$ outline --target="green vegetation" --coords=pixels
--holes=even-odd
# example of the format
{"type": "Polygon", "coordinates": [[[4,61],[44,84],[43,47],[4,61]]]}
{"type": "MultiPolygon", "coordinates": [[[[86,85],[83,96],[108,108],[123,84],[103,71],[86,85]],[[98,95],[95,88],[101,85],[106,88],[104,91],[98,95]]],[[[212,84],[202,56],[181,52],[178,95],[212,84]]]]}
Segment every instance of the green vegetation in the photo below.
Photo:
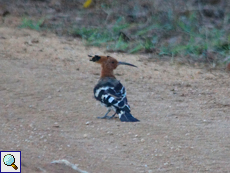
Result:
{"type": "Polygon", "coordinates": [[[32,20],[26,17],[25,16],[22,20],[22,24],[18,27],[23,28],[27,28],[39,31],[40,29],[41,31],[41,27],[43,24],[45,19],[43,18],[42,18],[37,21],[32,20]]]}
{"type": "MultiPolygon", "coordinates": [[[[114,51],[132,53],[152,53],[152,54],[171,58],[172,57],[188,57],[200,62],[206,62],[215,61],[215,63],[223,63],[230,52],[230,32],[225,25],[230,26],[230,14],[225,14],[217,18],[214,18],[207,23],[207,17],[204,21],[204,14],[201,7],[206,4],[199,4],[196,10],[186,11],[186,13],[180,13],[172,6],[177,4],[171,4],[171,9],[155,13],[154,3],[150,1],[143,2],[135,0],[131,2],[107,0],[109,1],[100,0],[96,5],[99,5],[95,8],[73,10],[75,10],[80,22],[76,22],[75,18],[66,25],[66,18],[64,22],[56,22],[56,26],[51,24],[49,28],[55,29],[60,27],[66,31],[62,33],[75,37],[81,37],[88,46],[101,46],[106,47],[107,51],[114,51]],[[214,54],[215,58],[209,58],[209,54],[214,54]],[[222,24],[217,25],[212,23],[222,23],[218,21],[223,21],[222,24]]],[[[44,22],[44,17],[36,21],[28,18],[23,18],[22,23],[20,27],[40,30],[44,22]]],[[[221,10],[226,13],[229,10],[221,10]]],[[[172,1],[165,0],[170,4],[172,1]]]]}
{"type": "Polygon", "coordinates": [[[174,23],[175,24],[170,23],[162,24],[155,19],[149,26],[141,28],[140,24],[135,26],[140,29],[128,32],[132,29],[133,25],[127,24],[121,24],[118,20],[111,28],[76,28],[72,31],[70,35],[80,37],[86,40],[87,45],[100,46],[106,46],[108,51],[118,51],[132,53],[155,53],[161,56],[184,56],[191,55],[196,60],[206,61],[206,51],[216,52],[224,58],[229,53],[230,47],[229,43],[230,39],[230,34],[228,34],[228,37],[224,36],[228,33],[222,29],[212,28],[211,29],[204,26],[200,26],[195,14],[193,14],[187,18],[185,16],[174,23]],[[128,34],[126,35],[121,35],[122,31],[126,30],[128,34]],[[167,34],[176,35],[173,37],[167,35],[167,34]]]}

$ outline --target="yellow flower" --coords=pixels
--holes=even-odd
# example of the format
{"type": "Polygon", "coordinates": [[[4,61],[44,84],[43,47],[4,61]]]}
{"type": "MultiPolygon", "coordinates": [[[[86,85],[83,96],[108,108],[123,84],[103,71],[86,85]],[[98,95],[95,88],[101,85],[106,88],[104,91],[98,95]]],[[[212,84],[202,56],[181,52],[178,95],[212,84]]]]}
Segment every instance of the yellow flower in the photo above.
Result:
{"type": "Polygon", "coordinates": [[[83,7],[84,5],[84,8],[88,8],[92,2],[92,0],[88,0],[84,3],[83,7]]]}

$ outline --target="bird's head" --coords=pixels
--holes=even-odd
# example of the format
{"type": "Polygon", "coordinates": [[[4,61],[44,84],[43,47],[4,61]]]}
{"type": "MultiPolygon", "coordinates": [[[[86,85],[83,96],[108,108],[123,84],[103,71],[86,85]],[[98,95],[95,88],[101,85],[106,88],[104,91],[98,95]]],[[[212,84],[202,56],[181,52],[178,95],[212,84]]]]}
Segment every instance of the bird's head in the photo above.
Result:
{"type": "Polygon", "coordinates": [[[134,65],[129,63],[117,61],[115,58],[108,56],[102,56],[94,55],[96,56],[87,55],[90,57],[90,61],[91,61],[101,64],[102,68],[109,69],[113,70],[117,68],[118,65],[126,65],[134,67],[138,67],[134,65]]]}

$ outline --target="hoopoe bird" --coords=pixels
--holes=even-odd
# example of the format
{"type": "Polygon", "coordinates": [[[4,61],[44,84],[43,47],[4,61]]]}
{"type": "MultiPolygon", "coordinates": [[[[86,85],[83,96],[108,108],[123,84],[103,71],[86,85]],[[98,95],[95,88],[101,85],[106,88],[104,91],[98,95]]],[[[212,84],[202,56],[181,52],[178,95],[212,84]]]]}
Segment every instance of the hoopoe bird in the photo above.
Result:
{"type": "Polygon", "coordinates": [[[116,79],[113,73],[113,70],[117,68],[118,65],[126,65],[134,67],[138,67],[134,65],[124,62],[118,62],[115,58],[108,56],[102,56],[94,55],[96,56],[87,55],[90,57],[90,61],[96,62],[97,63],[101,65],[101,71],[100,78],[97,84],[94,88],[94,96],[96,100],[100,101],[102,105],[106,107],[108,111],[107,112],[103,117],[98,117],[96,118],[105,119],[109,119],[113,118],[117,113],[119,117],[119,119],[123,122],[135,122],[139,121],[139,120],[132,116],[129,104],[126,96],[126,92],[125,87],[121,84],[119,80],[116,79]],[[108,116],[108,114],[112,109],[115,113],[111,116],[108,116]]]}

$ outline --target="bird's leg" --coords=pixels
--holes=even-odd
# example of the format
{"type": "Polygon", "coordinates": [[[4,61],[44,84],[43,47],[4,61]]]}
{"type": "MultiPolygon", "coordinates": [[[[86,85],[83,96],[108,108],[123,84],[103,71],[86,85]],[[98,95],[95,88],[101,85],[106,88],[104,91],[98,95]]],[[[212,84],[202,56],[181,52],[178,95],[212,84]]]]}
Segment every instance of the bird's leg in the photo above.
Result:
{"type": "Polygon", "coordinates": [[[111,110],[108,110],[106,114],[102,117],[96,117],[100,119],[104,119],[110,116],[107,116],[108,114],[111,110]]]}
{"type": "Polygon", "coordinates": [[[116,111],[112,116],[107,116],[109,120],[110,119],[114,118],[115,114],[116,116],[116,111]]]}

